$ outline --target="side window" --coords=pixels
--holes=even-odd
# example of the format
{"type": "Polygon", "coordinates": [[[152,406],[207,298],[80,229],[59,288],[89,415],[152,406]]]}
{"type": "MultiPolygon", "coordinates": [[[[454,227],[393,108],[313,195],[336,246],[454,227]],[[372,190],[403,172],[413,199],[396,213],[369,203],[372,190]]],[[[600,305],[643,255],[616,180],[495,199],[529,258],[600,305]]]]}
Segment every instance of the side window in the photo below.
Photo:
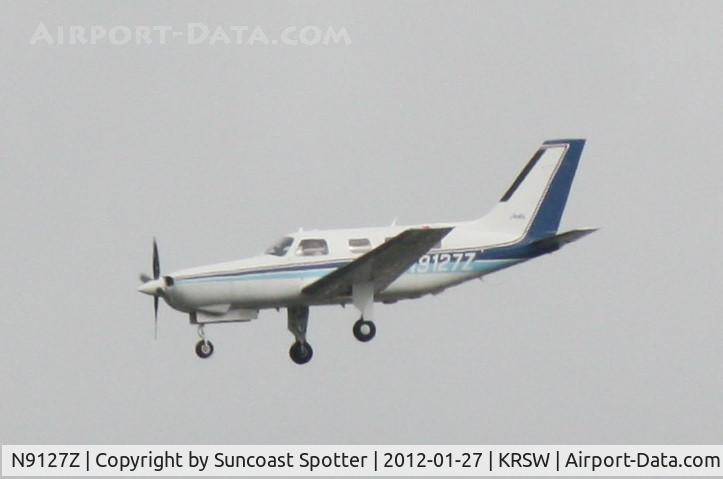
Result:
{"type": "Polygon", "coordinates": [[[370,240],[366,238],[359,238],[357,239],[349,239],[348,242],[349,248],[352,253],[357,254],[363,253],[371,250],[372,248],[370,240]]]}
{"type": "Polygon", "coordinates": [[[323,239],[305,239],[300,242],[296,252],[297,255],[304,256],[314,256],[327,255],[329,251],[328,250],[327,242],[323,239]]]}

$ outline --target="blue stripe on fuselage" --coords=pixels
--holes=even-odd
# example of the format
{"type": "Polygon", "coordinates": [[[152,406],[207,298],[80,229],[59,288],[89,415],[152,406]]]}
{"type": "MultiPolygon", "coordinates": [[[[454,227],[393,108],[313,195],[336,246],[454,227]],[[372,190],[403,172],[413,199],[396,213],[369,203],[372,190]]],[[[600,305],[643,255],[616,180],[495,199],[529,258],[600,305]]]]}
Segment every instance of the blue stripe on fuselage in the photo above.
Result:
{"type": "MultiPolygon", "coordinates": [[[[475,257],[469,264],[467,268],[462,268],[452,271],[437,271],[430,267],[425,271],[417,271],[412,274],[461,273],[468,273],[472,272],[481,274],[498,270],[553,251],[557,248],[544,248],[537,244],[531,243],[522,243],[476,251],[468,249],[464,250],[440,250],[430,254],[447,254],[451,255],[475,252],[475,257]]],[[[283,266],[277,268],[269,267],[253,270],[201,275],[175,279],[177,283],[196,282],[212,282],[280,279],[293,279],[319,277],[323,276],[354,261],[350,259],[308,264],[302,264],[283,266]]]]}

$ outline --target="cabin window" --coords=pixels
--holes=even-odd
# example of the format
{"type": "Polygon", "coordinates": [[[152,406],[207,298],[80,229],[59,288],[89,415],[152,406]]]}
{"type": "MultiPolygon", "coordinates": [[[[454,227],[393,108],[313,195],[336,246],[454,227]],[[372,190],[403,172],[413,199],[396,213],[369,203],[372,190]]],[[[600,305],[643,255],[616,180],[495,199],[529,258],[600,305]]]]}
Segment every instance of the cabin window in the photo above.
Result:
{"type": "Polygon", "coordinates": [[[366,238],[358,238],[356,239],[349,239],[348,242],[349,248],[352,253],[357,254],[363,253],[371,250],[372,248],[370,240],[366,238]]]}
{"type": "Polygon", "coordinates": [[[300,243],[297,249],[297,255],[304,256],[314,256],[327,255],[329,251],[328,249],[327,242],[323,239],[303,239],[300,243]]]}
{"type": "Polygon", "coordinates": [[[293,237],[284,237],[279,240],[267,249],[264,254],[267,254],[277,256],[284,256],[287,252],[293,242],[293,237]]]}

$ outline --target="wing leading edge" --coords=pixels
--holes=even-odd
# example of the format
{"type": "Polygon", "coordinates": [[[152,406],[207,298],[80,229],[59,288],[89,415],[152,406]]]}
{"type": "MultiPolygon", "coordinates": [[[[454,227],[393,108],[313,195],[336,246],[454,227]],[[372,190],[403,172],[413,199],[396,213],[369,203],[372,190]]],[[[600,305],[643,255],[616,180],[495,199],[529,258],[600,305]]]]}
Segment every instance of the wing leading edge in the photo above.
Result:
{"type": "Polygon", "coordinates": [[[351,293],[352,284],[373,283],[375,292],[380,292],[406,271],[422,256],[451,231],[451,226],[442,228],[415,228],[406,230],[348,264],[332,272],[303,288],[302,293],[308,296],[323,297],[332,297],[351,293]]]}

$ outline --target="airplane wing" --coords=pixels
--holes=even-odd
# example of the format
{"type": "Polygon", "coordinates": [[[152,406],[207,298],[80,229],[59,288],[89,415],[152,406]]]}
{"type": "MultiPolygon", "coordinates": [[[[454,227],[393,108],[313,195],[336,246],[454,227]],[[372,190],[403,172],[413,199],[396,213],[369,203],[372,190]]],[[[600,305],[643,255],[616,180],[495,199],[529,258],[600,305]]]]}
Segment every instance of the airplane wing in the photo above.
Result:
{"type": "Polygon", "coordinates": [[[330,297],[351,293],[352,284],[373,282],[375,292],[380,292],[406,271],[422,256],[451,231],[451,226],[442,228],[415,228],[406,230],[348,264],[332,272],[303,288],[302,293],[309,296],[324,297],[330,297]]]}

